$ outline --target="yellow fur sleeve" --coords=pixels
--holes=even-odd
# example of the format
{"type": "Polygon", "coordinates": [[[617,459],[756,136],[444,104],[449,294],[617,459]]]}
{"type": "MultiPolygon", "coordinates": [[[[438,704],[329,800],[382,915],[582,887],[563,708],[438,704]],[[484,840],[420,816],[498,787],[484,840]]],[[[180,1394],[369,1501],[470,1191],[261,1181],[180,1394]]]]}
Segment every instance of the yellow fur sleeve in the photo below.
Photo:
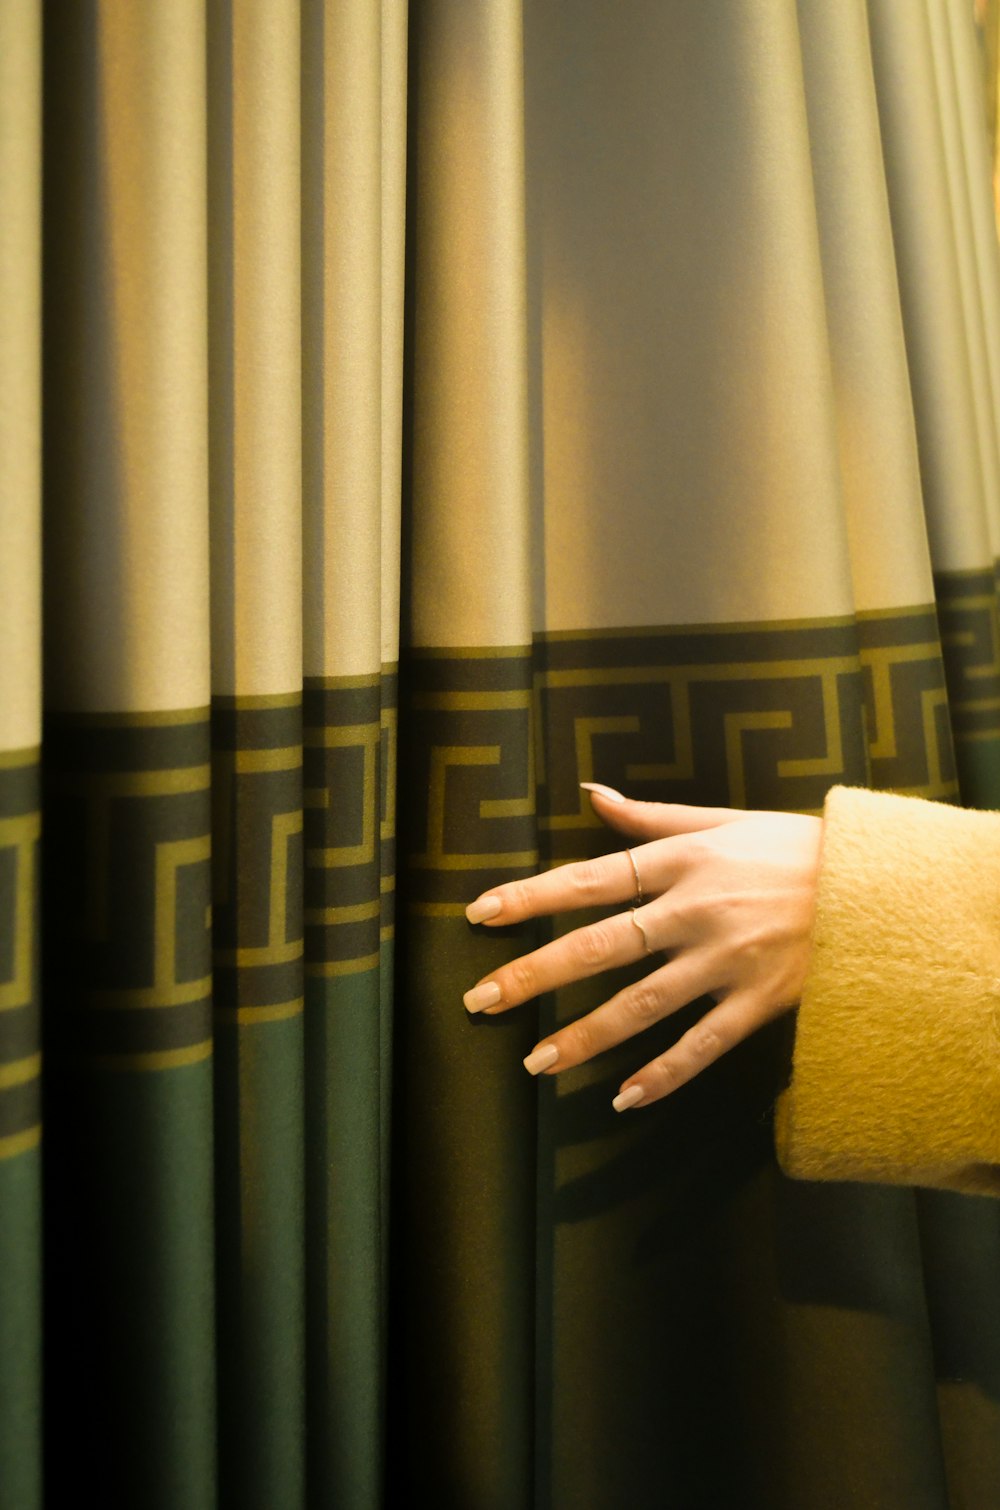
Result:
{"type": "Polygon", "coordinates": [[[1000,814],[837,786],[828,794],[810,966],[798,1011],[791,1081],[776,1103],[775,1131],[778,1160],[788,1175],[811,1180],[858,1180],[939,1187],[1000,1196],[1000,814]]]}

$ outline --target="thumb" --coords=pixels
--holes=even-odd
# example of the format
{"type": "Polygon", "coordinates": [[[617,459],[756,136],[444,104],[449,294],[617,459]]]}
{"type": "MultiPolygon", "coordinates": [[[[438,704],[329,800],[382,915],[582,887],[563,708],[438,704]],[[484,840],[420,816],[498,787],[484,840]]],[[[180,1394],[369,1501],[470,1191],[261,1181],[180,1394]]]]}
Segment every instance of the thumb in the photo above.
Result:
{"type": "Polygon", "coordinates": [[[582,782],[581,786],[590,796],[594,809],[603,821],[618,831],[649,840],[702,830],[736,821],[747,816],[743,810],[631,800],[612,788],[596,783],[582,782]]]}

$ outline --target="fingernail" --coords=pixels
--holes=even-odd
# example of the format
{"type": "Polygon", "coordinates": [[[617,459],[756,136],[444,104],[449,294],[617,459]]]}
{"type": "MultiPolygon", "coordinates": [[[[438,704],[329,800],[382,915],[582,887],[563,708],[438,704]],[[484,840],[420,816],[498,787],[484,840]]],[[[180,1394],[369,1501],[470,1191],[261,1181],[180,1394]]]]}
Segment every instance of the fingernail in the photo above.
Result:
{"type": "Polygon", "coordinates": [[[537,1048],[523,1060],[524,1066],[530,1074],[535,1075],[552,1066],[557,1061],[559,1053],[557,1045],[549,1044],[537,1048]]]}
{"type": "Polygon", "coordinates": [[[638,1085],[634,1085],[619,1094],[612,1100],[612,1105],[616,1112],[621,1112],[639,1104],[643,1100],[644,1094],[643,1088],[638,1085]]]}
{"type": "Polygon", "coordinates": [[[471,1013],[479,1012],[498,1003],[501,999],[501,988],[494,982],[485,982],[473,988],[464,995],[463,999],[466,1009],[471,1013]]]}
{"type": "Polygon", "coordinates": [[[625,796],[617,790],[603,784],[588,782],[580,782],[581,788],[589,792],[594,793],[612,801],[619,802],[627,801],[625,796]]]}
{"type": "Polygon", "coordinates": [[[500,898],[494,895],[487,895],[477,899],[466,908],[465,915],[469,923],[476,924],[486,921],[500,913],[502,905],[500,898]]]}

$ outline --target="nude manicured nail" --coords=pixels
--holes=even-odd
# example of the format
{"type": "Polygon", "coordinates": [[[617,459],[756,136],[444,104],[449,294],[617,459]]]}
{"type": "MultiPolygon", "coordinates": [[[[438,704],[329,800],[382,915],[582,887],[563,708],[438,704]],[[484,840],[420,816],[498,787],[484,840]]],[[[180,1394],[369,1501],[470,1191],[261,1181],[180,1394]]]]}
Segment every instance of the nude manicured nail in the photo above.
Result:
{"type": "Polygon", "coordinates": [[[615,802],[623,802],[627,800],[623,794],[614,789],[602,784],[589,782],[580,783],[581,788],[615,802]]]}
{"type": "Polygon", "coordinates": [[[485,982],[473,988],[464,995],[463,999],[466,1009],[471,1013],[476,1013],[495,1005],[501,1000],[501,988],[494,982],[485,982]]]}
{"type": "Polygon", "coordinates": [[[502,907],[500,898],[494,895],[487,895],[477,899],[466,908],[465,914],[467,921],[473,924],[481,923],[499,914],[502,907]]]}
{"type": "Polygon", "coordinates": [[[613,1100],[612,1105],[616,1112],[621,1112],[639,1104],[643,1100],[644,1092],[642,1086],[634,1085],[617,1095],[613,1100]]]}
{"type": "Polygon", "coordinates": [[[536,1048],[523,1061],[524,1066],[532,1075],[536,1075],[555,1064],[559,1056],[559,1051],[557,1045],[549,1044],[536,1048]]]}

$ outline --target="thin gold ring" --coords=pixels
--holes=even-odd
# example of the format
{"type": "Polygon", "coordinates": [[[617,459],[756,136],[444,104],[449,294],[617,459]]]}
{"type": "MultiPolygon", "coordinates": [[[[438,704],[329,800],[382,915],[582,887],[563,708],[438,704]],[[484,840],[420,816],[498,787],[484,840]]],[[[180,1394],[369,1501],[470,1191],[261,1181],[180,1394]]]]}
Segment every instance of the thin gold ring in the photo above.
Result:
{"type": "Polygon", "coordinates": [[[642,938],[644,948],[647,955],[651,955],[654,953],[649,944],[643,925],[637,917],[637,913],[634,907],[631,911],[631,920],[633,924],[638,930],[642,938]]]}
{"type": "Polygon", "coordinates": [[[636,861],[631,849],[626,848],[625,852],[630,861],[635,881],[636,895],[634,907],[641,907],[644,903],[644,898],[638,869],[636,861]]]}

